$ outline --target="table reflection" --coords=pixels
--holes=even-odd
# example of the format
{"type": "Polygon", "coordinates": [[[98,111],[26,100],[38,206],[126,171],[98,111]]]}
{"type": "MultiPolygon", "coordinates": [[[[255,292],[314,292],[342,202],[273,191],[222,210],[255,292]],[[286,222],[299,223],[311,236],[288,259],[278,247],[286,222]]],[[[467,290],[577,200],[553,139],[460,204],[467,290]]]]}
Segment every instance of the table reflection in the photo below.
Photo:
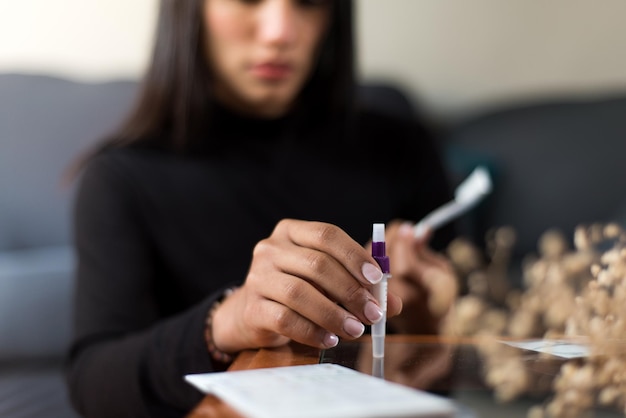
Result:
{"type": "MultiPolygon", "coordinates": [[[[530,417],[549,401],[553,393],[552,383],[564,361],[554,357],[547,357],[533,352],[516,350],[514,357],[508,358],[503,354],[499,357],[486,357],[476,340],[465,340],[437,337],[388,335],[386,343],[384,359],[373,359],[371,343],[367,337],[351,342],[342,342],[336,347],[322,352],[320,362],[335,363],[394,382],[451,398],[467,413],[462,416],[491,417],[530,417]],[[498,361],[504,362],[514,359],[527,380],[523,391],[519,390],[507,398],[501,394],[511,392],[511,388],[501,387],[499,392],[487,383],[487,376],[493,381],[499,377],[489,376],[489,362],[498,361]]],[[[614,409],[597,408],[580,416],[607,417],[623,417],[621,413],[614,409]]],[[[509,380],[501,379],[503,385],[516,383],[517,375],[512,371],[509,380]]]]}

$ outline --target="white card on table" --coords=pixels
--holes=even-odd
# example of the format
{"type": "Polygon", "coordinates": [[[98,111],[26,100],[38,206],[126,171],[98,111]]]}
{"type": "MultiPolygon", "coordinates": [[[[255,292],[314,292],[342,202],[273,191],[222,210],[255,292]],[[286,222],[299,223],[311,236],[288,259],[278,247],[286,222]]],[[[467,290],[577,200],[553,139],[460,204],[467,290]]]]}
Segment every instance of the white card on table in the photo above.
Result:
{"type": "Polygon", "coordinates": [[[315,364],[235,371],[185,375],[186,380],[203,392],[217,396],[247,418],[362,418],[385,417],[452,417],[456,415],[456,409],[453,402],[445,398],[394,383],[335,364],[315,364]]]}

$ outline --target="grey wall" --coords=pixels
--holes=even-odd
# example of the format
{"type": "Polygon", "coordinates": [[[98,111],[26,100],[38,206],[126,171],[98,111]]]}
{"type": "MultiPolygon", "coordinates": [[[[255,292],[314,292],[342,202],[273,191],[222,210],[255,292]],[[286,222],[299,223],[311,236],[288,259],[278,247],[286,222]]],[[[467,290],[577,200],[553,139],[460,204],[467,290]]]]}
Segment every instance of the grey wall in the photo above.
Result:
{"type": "MultiPolygon", "coordinates": [[[[626,3],[622,0],[604,0],[597,2],[586,0],[462,0],[357,0],[361,73],[367,78],[392,77],[409,87],[433,114],[444,117],[456,117],[487,105],[509,99],[558,92],[594,93],[626,87],[626,26],[623,22],[626,15],[626,3]]],[[[152,28],[156,15],[157,0],[56,0],[22,0],[15,2],[0,0],[0,72],[23,71],[69,75],[83,79],[104,79],[114,77],[135,77],[142,73],[152,41],[152,28]]]]}

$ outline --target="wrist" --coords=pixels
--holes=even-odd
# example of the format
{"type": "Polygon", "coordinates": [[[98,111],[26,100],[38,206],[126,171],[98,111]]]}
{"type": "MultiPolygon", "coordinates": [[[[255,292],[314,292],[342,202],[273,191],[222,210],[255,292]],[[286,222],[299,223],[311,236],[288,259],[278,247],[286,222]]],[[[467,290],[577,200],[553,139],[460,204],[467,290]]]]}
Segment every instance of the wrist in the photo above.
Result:
{"type": "Polygon", "coordinates": [[[224,301],[234,292],[236,288],[227,288],[220,297],[214,301],[214,302],[210,307],[206,317],[204,335],[207,349],[212,359],[220,363],[229,364],[234,360],[234,353],[222,351],[215,342],[214,333],[214,328],[216,313],[224,301]]]}

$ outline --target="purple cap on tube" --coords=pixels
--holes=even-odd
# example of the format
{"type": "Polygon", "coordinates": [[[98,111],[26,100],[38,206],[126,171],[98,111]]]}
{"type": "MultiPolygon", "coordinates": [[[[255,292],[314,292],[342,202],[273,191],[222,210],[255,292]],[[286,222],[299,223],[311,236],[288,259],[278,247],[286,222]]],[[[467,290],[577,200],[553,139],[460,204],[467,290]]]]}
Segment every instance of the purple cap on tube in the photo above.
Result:
{"type": "Polygon", "coordinates": [[[390,271],[389,258],[386,254],[385,231],[385,225],[382,223],[378,223],[373,225],[372,246],[372,255],[379,265],[383,273],[389,273],[390,271]]]}

